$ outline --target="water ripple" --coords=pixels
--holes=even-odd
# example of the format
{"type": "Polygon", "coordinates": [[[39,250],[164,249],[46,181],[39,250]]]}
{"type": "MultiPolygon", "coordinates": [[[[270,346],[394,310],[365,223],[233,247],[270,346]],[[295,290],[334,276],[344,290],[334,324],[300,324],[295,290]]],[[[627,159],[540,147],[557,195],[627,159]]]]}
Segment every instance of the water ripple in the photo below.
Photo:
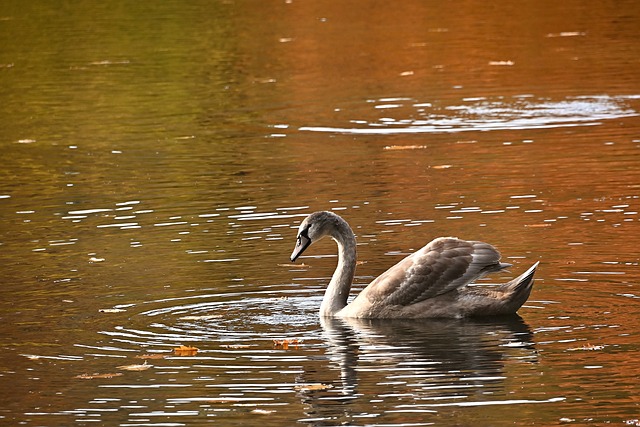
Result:
{"type": "Polygon", "coordinates": [[[600,121],[635,116],[640,114],[625,104],[626,100],[637,99],[637,96],[580,96],[558,101],[552,101],[544,98],[534,99],[527,95],[510,98],[500,97],[493,99],[483,98],[467,98],[462,105],[440,106],[409,99],[405,104],[385,104],[383,100],[371,100],[374,109],[392,110],[398,112],[398,117],[384,117],[374,121],[357,119],[350,122],[367,127],[336,127],[317,125],[303,126],[298,129],[304,131],[349,134],[374,134],[449,133],[472,131],[485,131],[513,129],[538,129],[598,125],[600,121]]]}

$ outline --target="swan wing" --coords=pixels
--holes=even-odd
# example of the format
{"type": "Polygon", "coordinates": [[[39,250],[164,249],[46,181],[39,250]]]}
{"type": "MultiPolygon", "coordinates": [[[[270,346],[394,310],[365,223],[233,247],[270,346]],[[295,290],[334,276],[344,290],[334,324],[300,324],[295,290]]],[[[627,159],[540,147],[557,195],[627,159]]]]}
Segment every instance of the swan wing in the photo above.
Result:
{"type": "Polygon", "coordinates": [[[398,305],[407,306],[438,296],[464,286],[493,271],[498,271],[511,265],[499,262],[500,254],[493,246],[483,242],[462,240],[451,237],[436,238],[424,247],[404,259],[381,275],[368,285],[364,293],[371,304],[398,305]]]}

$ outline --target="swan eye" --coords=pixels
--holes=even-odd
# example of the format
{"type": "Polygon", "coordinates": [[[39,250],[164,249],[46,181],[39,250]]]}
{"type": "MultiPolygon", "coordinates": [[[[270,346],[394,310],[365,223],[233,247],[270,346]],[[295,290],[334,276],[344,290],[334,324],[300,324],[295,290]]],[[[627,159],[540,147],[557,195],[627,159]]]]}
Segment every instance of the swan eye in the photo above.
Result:
{"type": "Polygon", "coordinates": [[[308,227],[300,231],[298,238],[299,243],[301,240],[301,238],[306,238],[304,239],[310,240],[308,234],[309,228],[311,227],[308,227]]]}
{"type": "Polygon", "coordinates": [[[307,227],[299,231],[297,238],[296,246],[291,256],[291,261],[295,261],[305,250],[311,243],[311,239],[308,237],[308,233],[309,227],[307,227]]]}

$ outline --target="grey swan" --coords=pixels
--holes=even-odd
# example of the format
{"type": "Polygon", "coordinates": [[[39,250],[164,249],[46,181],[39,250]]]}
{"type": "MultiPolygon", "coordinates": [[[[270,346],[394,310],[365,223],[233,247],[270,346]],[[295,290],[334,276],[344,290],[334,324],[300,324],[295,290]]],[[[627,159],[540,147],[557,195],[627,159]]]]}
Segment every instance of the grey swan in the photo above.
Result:
{"type": "Polygon", "coordinates": [[[312,244],[327,236],[331,237],[338,245],[338,264],[324,295],[320,308],[321,317],[366,318],[458,318],[477,316],[494,316],[514,314],[528,298],[532,289],[537,262],[524,273],[507,283],[497,286],[468,286],[473,282],[488,273],[495,272],[508,268],[511,264],[500,262],[500,254],[492,245],[478,241],[467,241],[452,237],[437,238],[388,269],[363,289],[351,303],[347,304],[356,266],[356,241],[353,231],[345,220],[333,212],[319,211],[311,214],[299,225],[296,244],[290,260],[294,262],[312,244]]]}

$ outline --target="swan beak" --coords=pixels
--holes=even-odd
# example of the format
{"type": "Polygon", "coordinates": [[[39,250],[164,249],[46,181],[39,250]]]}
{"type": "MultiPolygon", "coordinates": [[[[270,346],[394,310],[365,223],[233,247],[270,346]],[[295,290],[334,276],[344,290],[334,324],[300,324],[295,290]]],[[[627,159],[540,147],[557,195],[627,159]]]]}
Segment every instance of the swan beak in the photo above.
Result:
{"type": "Polygon", "coordinates": [[[290,258],[292,262],[295,262],[298,257],[302,254],[311,243],[311,240],[307,237],[299,234],[296,245],[292,253],[290,258]]]}

